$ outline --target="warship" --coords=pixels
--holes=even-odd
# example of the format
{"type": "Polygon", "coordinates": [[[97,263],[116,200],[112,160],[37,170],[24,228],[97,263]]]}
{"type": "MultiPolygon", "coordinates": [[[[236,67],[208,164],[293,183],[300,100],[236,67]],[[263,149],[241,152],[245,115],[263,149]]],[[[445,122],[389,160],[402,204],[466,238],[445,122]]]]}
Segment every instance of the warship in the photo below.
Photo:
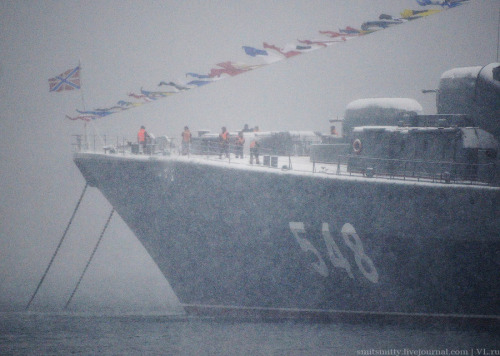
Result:
{"type": "Polygon", "coordinates": [[[219,157],[219,135],[203,132],[193,138],[189,154],[178,154],[166,138],[158,138],[143,149],[133,142],[93,151],[84,147],[74,154],[74,161],[88,184],[99,189],[143,245],[169,282],[187,313],[221,316],[229,315],[312,318],[344,317],[384,317],[486,319],[500,320],[500,179],[498,151],[499,129],[500,63],[493,63],[483,67],[454,68],[444,73],[436,90],[437,115],[423,115],[417,101],[404,98],[376,98],[355,100],[347,106],[341,135],[289,131],[245,133],[244,157],[235,158],[232,144],[227,156],[219,157]],[[260,144],[260,162],[250,164],[248,144],[254,140],[260,144]]]}

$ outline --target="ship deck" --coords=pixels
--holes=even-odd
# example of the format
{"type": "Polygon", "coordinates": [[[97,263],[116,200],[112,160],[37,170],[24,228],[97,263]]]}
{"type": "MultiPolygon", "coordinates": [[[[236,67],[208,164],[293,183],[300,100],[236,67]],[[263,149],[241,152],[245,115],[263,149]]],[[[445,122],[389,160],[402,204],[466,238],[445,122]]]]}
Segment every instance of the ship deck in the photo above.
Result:
{"type": "Polygon", "coordinates": [[[473,180],[450,180],[440,174],[429,174],[425,172],[417,172],[411,171],[395,174],[380,174],[375,171],[370,174],[366,172],[358,172],[349,170],[346,156],[341,156],[338,161],[333,163],[321,162],[315,162],[308,156],[283,156],[260,154],[259,159],[259,164],[250,162],[248,154],[241,158],[236,158],[232,152],[227,158],[212,154],[189,154],[183,155],[176,149],[162,150],[147,154],[141,153],[132,153],[130,146],[123,148],[117,148],[109,146],[98,149],[77,149],[75,155],[93,155],[117,159],[144,161],[177,161],[190,162],[194,164],[207,165],[223,167],[230,169],[249,170],[267,172],[273,174],[282,174],[305,175],[318,178],[360,181],[383,182],[397,184],[428,185],[449,187],[466,185],[472,188],[485,189],[500,189],[490,183],[473,180]]]}

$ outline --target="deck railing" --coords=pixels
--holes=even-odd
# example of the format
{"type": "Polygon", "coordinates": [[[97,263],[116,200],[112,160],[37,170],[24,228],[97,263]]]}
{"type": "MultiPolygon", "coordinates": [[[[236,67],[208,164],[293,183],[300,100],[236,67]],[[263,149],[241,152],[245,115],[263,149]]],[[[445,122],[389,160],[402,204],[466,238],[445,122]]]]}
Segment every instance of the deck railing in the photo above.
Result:
{"type": "Polygon", "coordinates": [[[443,161],[434,161],[391,159],[364,157],[356,155],[345,156],[349,174],[356,173],[360,173],[368,177],[383,176],[393,179],[401,179],[405,180],[410,179],[423,180],[435,182],[456,183],[481,184],[488,184],[493,185],[498,178],[496,177],[497,169],[495,163],[466,163],[443,161]]]}
{"type": "Polygon", "coordinates": [[[182,145],[178,140],[161,137],[143,146],[124,137],[114,136],[88,136],[86,140],[82,135],[74,135],[73,152],[90,152],[106,154],[164,156],[177,155],[189,158],[194,157],[210,160],[225,161],[231,164],[254,164],[277,169],[330,175],[353,176],[399,180],[423,181],[428,182],[500,186],[498,168],[494,163],[482,164],[476,164],[415,160],[388,159],[365,157],[354,155],[338,155],[336,159],[331,160],[327,163],[315,161],[307,156],[299,156],[291,154],[278,156],[273,149],[262,147],[258,148],[258,161],[254,151],[253,157],[247,146],[243,147],[231,143],[225,147],[217,142],[209,141],[202,144],[189,145],[187,149],[183,149],[182,145]]]}

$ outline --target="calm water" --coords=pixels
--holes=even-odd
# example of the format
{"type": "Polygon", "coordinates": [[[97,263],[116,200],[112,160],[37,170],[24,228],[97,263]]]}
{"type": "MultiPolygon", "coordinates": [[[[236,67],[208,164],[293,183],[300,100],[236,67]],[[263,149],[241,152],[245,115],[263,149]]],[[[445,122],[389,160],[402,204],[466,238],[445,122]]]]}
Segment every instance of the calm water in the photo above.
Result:
{"type": "Polygon", "coordinates": [[[500,355],[500,338],[497,331],[490,328],[477,329],[447,325],[405,325],[290,322],[255,322],[217,321],[209,319],[164,316],[158,315],[128,316],[77,314],[0,313],[0,355],[90,354],[131,355],[139,354],[146,355],[399,355],[438,355],[442,354],[481,355],[500,355]]]}

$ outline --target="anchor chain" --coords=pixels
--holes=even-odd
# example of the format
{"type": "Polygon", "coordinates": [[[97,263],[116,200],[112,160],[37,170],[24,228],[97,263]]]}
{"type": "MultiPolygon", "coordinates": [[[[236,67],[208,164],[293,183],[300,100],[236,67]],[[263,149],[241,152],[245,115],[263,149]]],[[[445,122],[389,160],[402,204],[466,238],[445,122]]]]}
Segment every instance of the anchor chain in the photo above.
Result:
{"type": "Polygon", "coordinates": [[[113,208],[106,222],[98,240],[95,246],[79,279],[73,291],[64,308],[65,309],[67,309],[73,298],[85,274],[94,256],[101,241],[115,211],[114,208],[113,208]]]}
{"type": "Polygon", "coordinates": [[[38,284],[36,289],[29,301],[25,309],[28,310],[30,306],[41,286],[48,272],[51,267],[54,260],[66,236],[66,235],[79,207],[88,186],[88,183],[86,183],[84,188],[78,201],[76,205],[72,215],[55,251],[54,252],[50,261],[41,279],[38,284]]]}

